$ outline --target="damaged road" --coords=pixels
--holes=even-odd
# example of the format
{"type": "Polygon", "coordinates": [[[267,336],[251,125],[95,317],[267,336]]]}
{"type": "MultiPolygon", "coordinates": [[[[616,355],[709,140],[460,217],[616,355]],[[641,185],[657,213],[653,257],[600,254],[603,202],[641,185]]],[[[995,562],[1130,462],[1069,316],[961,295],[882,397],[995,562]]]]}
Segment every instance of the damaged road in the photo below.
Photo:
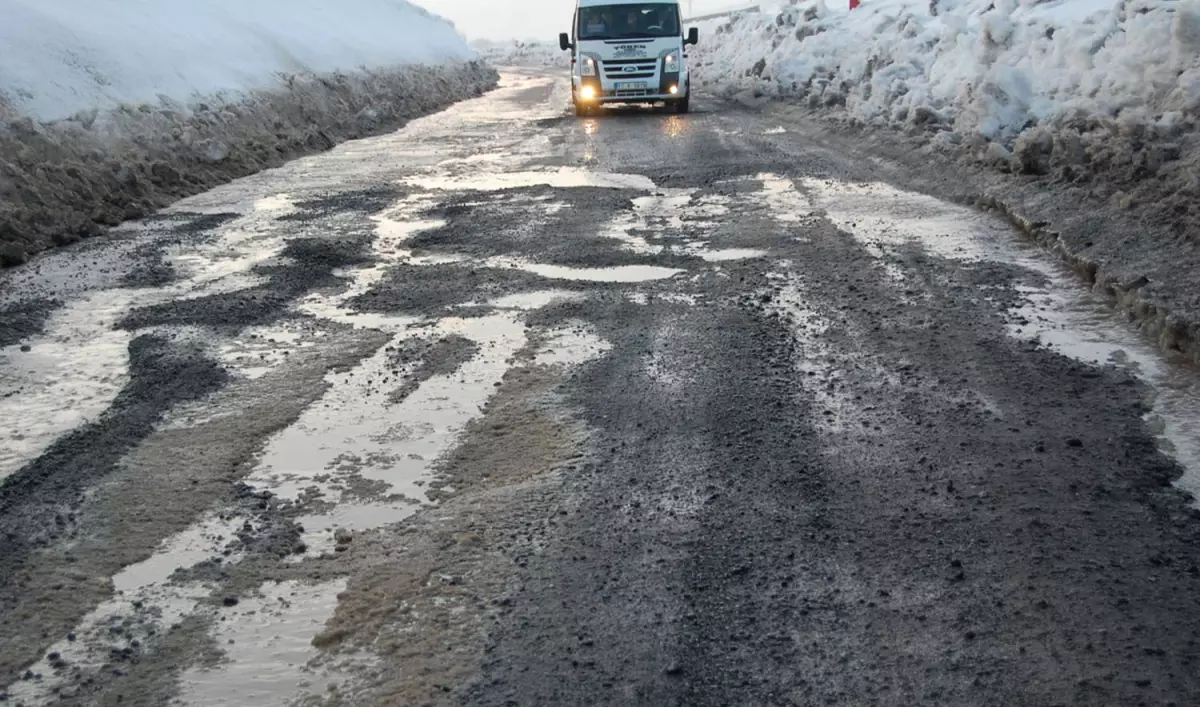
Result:
{"type": "Polygon", "coordinates": [[[186,200],[158,215],[0,275],[0,529],[0,697],[14,705],[817,705],[1187,705],[1200,701],[1200,520],[1191,495],[1200,488],[1200,376],[1162,354],[999,217],[958,206],[927,186],[946,177],[849,153],[805,121],[778,125],[749,110],[713,101],[687,117],[625,110],[586,120],[565,117],[569,87],[557,75],[507,73],[499,90],[383,136],[350,143],[186,200]]]}

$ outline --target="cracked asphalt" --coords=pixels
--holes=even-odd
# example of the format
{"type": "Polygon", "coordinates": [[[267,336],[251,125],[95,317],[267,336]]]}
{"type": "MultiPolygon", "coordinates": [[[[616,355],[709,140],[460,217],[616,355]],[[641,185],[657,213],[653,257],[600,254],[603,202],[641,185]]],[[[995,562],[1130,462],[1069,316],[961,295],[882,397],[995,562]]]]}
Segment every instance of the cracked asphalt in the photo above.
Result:
{"type": "Polygon", "coordinates": [[[871,152],[802,119],[710,100],[687,116],[619,109],[583,121],[567,115],[569,87],[560,75],[512,70],[494,92],[380,137],[353,142],[185,200],[163,213],[0,274],[0,702],[17,705],[436,705],[440,706],[705,705],[1190,705],[1200,703],[1200,516],[1195,507],[1200,386],[1194,370],[1166,358],[1000,217],[963,206],[970,176],[871,152]]]}

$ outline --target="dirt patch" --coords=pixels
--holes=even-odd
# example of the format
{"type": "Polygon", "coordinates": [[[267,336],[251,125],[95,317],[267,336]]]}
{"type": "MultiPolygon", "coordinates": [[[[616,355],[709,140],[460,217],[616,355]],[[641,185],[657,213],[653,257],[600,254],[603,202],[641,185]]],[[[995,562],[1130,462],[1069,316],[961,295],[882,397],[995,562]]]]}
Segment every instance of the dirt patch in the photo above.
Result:
{"type": "Polygon", "coordinates": [[[197,103],[186,110],[164,106],[124,106],[105,116],[85,116],[41,125],[27,118],[7,120],[0,128],[0,265],[20,265],[36,252],[98,234],[126,220],[143,217],[179,199],[306,154],[326,150],[346,140],[384,133],[497,85],[498,74],[477,61],[436,67],[408,67],[375,73],[296,78],[283,90],[256,93],[234,103],[197,103]]]}

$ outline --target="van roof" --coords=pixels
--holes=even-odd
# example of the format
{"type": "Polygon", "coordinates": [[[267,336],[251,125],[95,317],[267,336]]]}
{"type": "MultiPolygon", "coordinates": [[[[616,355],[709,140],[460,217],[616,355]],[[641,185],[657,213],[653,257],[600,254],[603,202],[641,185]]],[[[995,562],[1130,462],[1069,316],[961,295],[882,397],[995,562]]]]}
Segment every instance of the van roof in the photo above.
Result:
{"type": "Polygon", "coordinates": [[[657,3],[661,4],[678,5],[678,0],[577,0],[577,7],[584,7],[606,5],[615,5],[634,4],[657,3]]]}

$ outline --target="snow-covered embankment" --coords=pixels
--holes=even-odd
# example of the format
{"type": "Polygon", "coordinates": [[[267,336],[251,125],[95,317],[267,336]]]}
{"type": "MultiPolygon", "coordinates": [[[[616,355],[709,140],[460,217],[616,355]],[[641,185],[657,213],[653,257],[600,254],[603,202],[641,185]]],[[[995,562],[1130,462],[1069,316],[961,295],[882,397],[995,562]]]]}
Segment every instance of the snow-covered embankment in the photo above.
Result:
{"type": "Polygon", "coordinates": [[[707,24],[708,39],[695,49],[695,69],[701,87],[729,97],[743,92],[802,101],[814,108],[830,108],[860,124],[925,133],[936,146],[963,151],[998,168],[1029,174],[1052,174],[1072,183],[1100,173],[1129,192],[1122,196],[1137,201],[1137,191],[1155,181],[1152,197],[1200,217],[1200,184],[1195,173],[1200,153],[1189,149],[1200,118],[1200,1],[1185,0],[866,0],[859,9],[794,0],[707,24]]]}
{"type": "Polygon", "coordinates": [[[498,76],[479,61],[450,23],[403,0],[257,0],[165,0],[149,3],[120,0],[0,0],[0,145],[0,263],[15,264],[51,245],[72,242],[129,218],[140,217],[179,198],[346,140],[386,130],[492,87],[498,76]]]}

